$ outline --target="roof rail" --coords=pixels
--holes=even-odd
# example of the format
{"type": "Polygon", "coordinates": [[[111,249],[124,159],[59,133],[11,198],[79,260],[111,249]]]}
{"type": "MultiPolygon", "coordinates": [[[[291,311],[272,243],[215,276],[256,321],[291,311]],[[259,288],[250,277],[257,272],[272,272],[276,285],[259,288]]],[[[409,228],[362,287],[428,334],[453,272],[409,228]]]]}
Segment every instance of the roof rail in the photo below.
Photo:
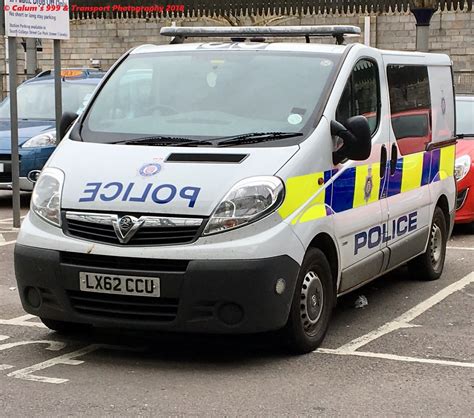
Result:
{"type": "Polygon", "coordinates": [[[183,43],[186,38],[196,37],[200,38],[205,37],[229,37],[235,41],[244,41],[249,37],[254,40],[261,40],[265,37],[305,37],[308,44],[310,41],[310,37],[335,37],[337,44],[343,44],[345,35],[360,36],[361,32],[360,28],[355,26],[333,25],[319,26],[253,26],[209,27],[163,27],[160,32],[162,36],[173,37],[172,44],[176,44],[183,43]]]}

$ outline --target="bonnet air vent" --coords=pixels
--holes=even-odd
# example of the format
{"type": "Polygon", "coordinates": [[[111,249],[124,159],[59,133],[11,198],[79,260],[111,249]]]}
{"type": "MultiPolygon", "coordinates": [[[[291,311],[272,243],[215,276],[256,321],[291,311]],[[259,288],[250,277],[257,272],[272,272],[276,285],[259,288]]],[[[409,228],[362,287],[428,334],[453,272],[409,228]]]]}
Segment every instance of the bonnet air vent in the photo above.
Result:
{"type": "Polygon", "coordinates": [[[209,163],[239,163],[243,161],[249,154],[208,154],[178,153],[173,153],[167,158],[166,162],[186,162],[209,163]]]}

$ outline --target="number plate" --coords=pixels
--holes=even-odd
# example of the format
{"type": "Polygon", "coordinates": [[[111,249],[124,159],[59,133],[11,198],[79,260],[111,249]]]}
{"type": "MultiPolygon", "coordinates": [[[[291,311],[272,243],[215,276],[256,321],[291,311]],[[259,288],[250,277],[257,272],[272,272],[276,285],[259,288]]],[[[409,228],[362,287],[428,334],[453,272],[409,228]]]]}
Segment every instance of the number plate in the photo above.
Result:
{"type": "Polygon", "coordinates": [[[160,278],[141,277],[116,275],[110,275],[101,273],[83,272],[79,272],[80,286],[81,291],[100,293],[128,295],[148,297],[160,297],[160,278]]]}

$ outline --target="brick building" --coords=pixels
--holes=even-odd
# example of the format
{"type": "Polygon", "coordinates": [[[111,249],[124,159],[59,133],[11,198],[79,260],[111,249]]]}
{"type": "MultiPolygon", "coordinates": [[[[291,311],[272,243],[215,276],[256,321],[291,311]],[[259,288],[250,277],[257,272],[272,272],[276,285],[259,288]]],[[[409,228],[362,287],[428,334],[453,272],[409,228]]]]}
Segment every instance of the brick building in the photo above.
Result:
{"type": "MultiPolygon", "coordinates": [[[[392,11],[391,6],[387,10],[362,8],[319,9],[311,8],[291,9],[249,10],[243,10],[237,18],[232,14],[201,13],[194,11],[175,16],[163,15],[138,16],[122,13],[105,15],[93,15],[89,13],[73,13],[71,23],[71,39],[62,43],[62,66],[67,67],[85,67],[91,65],[91,60],[100,60],[101,68],[105,70],[128,49],[141,44],[158,44],[170,41],[159,36],[159,29],[174,22],[178,25],[188,26],[215,25],[300,25],[323,24],[348,24],[360,26],[364,33],[365,18],[370,16],[370,44],[378,48],[404,50],[415,50],[415,18],[406,7],[392,11]]],[[[454,62],[455,80],[458,92],[474,93],[474,12],[467,2],[462,7],[458,2],[448,7],[442,4],[440,8],[433,16],[430,29],[430,52],[448,53],[454,62]]],[[[42,71],[53,67],[52,41],[43,41],[43,51],[38,53],[38,66],[42,71]]],[[[6,75],[5,46],[2,42],[0,46],[0,97],[6,94],[6,75]]],[[[19,52],[18,72],[20,80],[25,79],[25,64],[23,50],[20,45],[19,52]]],[[[363,36],[356,41],[364,42],[363,36]]]]}

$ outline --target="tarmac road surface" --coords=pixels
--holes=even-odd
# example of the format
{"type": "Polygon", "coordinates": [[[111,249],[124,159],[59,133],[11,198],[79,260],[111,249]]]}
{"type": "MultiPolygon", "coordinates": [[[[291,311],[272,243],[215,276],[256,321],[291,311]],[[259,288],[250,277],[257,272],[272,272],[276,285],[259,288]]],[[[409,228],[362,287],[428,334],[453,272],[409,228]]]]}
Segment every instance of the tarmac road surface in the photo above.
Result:
{"type": "MultiPolygon", "coordinates": [[[[419,282],[409,278],[404,267],[339,300],[329,332],[320,350],[304,356],[291,356],[279,348],[276,337],[269,335],[234,337],[172,335],[154,335],[132,332],[102,330],[65,337],[52,332],[22,310],[16,288],[13,266],[13,252],[17,231],[11,227],[10,192],[0,192],[0,408],[3,416],[73,416],[226,415],[270,416],[277,415],[409,415],[469,416],[474,409],[474,235],[468,235],[466,228],[457,228],[450,242],[443,277],[435,282],[419,282]],[[354,300],[360,295],[366,296],[369,303],[364,309],[354,309],[354,300]]],[[[22,196],[23,215],[27,210],[29,197],[22,196]]]]}

